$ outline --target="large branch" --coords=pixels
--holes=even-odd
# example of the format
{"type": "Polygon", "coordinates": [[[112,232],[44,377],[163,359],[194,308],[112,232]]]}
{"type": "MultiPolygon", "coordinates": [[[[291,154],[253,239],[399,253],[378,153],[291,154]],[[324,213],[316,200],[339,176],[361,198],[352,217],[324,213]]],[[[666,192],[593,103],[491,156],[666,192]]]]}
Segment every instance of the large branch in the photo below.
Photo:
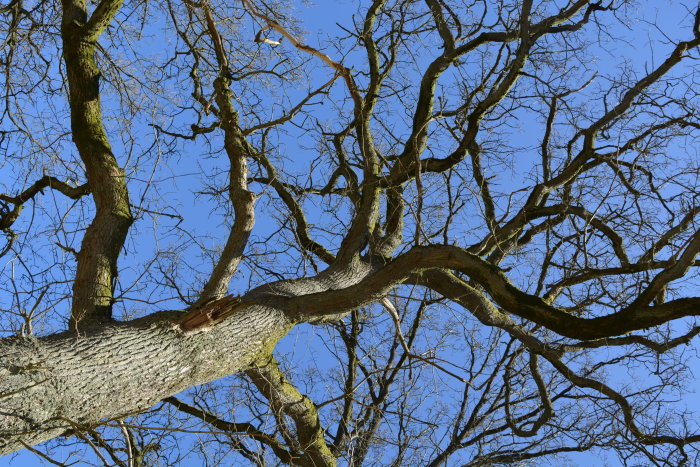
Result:
{"type": "Polygon", "coordinates": [[[246,371],[247,376],[251,379],[258,389],[268,400],[276,418],[281,419],[285,414],[293,419],[296,427],[296,435],[302,457],[294,464],[311,467],[336,466],[336,460],[325,441],[324,430],[320,422],[317,410],[313,402],[306,396],[300,393],[298,389],[288,381],[274,357],[270,356],[268,360],[262,366],[246,371]]]}
{"type": "Polygon", "coordinates": [[[96,210],[95,217],[85,233],[78,257],[78,264],[74,284],[70,327],[74,328],[110,320],[115,281],[117,276],[117,261],[133,219],[130,209],[128,192],[124,172],[117,162],[112,150],[102,121],[99,86],[100,71],[95,61],[96,39],[104,28],[103,21],[110,19],[121,3],[104,1],[95,13],[95,22],[86,30],[87,8],[83,0],[65,0],[63,6],[63,13],[61,33],[63,41],[63,53],[68,81],[72,136],[85,167],[89,187],[94,199],[96,210]]]}
{"type": "Polygon", "coordinates": [[[45,338],[0,339],[0,456],[69,432],[76,427],[87,429],[106,419],[119,418],[145,410],[163,399],[196,385],[239,372],[256,365],[290,328],[291,324],[280,311],[262,306],[255,306],[235,315],[210,331],[189,335],[180,331],[172,324],[180,314],[176,312],[164,312],[131,322],[104,326],[95,331],[85,330],[80,337],[66,333],[45,338]]]}
{"type": "MultiPolygon", "coordinates": [[[[0,339],[0,456],[55,437],[79,427],[92,428],[106,419],[120,418],[143,411],[161,400],[190,387],[266,364],[273,348],[296,322],[280,307],[292,297],[354,284],[368,273],[368,267],[356,263],[354,268],[338,271],[326,271],[313,278],[292,280],[263,285],[238,299],[229,297],[209,303],[188,313],[162,312],[129,322],[83,329],[79,335],[65,333],[43,338],[0,339]]],[[[336,315],[329,308],[327,315],[336,315]]]]}
{"type": "Polygon", "coordinates": [[[227,292],[229,284],[239,265],[255,222],[255,214],[254,207],[257,196],[248,190],[248,178],[247,158],[253,155],[253,150],[245,137],[239,124],[239,116],[233,105],[234,96],[230,88],[230,83],[227,53],[223,46],[223,42],[208,5],[205,1],[202,5],[206,20],[207,32],[213,43],[220,72],[214,82],[215,99],[219,112],[220,125],[224,131],[224,148],[230,161],[229,176],[229,196],[234,209],[235,219],[224,248],[199,298],[199,303],[209,300],[223,297],[227,292]]]}
{"type": "Polygon", "coordinates": [[[480,321],[486,325],[498,327],[508,332],[514,337],[519,340],[533,353],[542,356],[558,371],[570,381],[579,388],[594,391],[613,401],[622,413],[622,418],[626,427],[639,442],[650,445],[668,443],[673,444],[680,447],[688,443],[700,441],[700,435],[694,434],[683,436],[657,435],[658,427],[654,427],[654,434],[647,433],[640,427],[635,419],[635,410],[626,397],[606,384],[586,375],[579,375],[565,364],[561,359],[560,351],[554,350],[536,338],[501,312],[480,293],[454,275],[441,271],[431,271],[416,280],[434,289],[471,310],[480,321]]]}
{"type": "MultiPolygon", "coordinates": [[[[326,272],[316,278],[282,282],[264,286],[241,299],[250,306],[240,307],[238,301],[222,300],[221,306],[232,310],[227,319],[207,332],[183,333],[173,325],[179,314],[166,312],[128,323],[106,326],[78,337],[66,334],[43,338],[8,339],[0,341],[0,393],[3,409],[0,420],[0,455],[57,436],[75,427],[90,427],[105,419],[122,417],[145,409],[162,399],[194,385],[265,364],[271,349],[298,319],[341,312],[383,297],[390,287],[410,277],[465,307],[487,324],[505,329],[538,353],[546,355],[552,352],[513,321],[507,313],[526,318],[570,337],[591,338],[614,335],[652,326],[676,317],[699,314],[700,299],[680,299],[655,307],[631,308],[612,315],[589,319],[572,316],[516,289],[496,267],[460,248],[445,246],[416,247],[375,272],[348,270],[341,273],[326,272]],[[504,311],[499,310],[485,295],[454,275],[446,272],[445,267],[465,273],[482,286],[504,311]]],[[[298,413],[308,426],[309,414],[298,413]]],[[[549,354],[550,362],[557,360],[549,354]]]]}
{"type": "Polygon", "coordinates": [[[95,9],[84,27],[84,33],[88,38],[96,40],[104,30],[111,22],[121,7],[124,0],[102,0],[95,9]]]}
{"type": "Polygon", "coordinates": [[[527,294],[513,285],[503,271],[478,256],[458,247],[442,245],[438,246],[415,247],[357,283],[344,289],[315,293],[289,299],[282,305],[293,319],[306,319],[325,314],[328,310],[347,311],[378,301],[386,295],[392,287],[404,281],[414,274],[433,269],[449,269],[464,274],[483,288],[498,306],[508,313],[531,321],[547,328],[563,336],[585,340],[619,335],[634,331],[659,325],[678,318],[700,315],[700,298],[682,298],[654,306],[637,304],[603,316],[588,318],[573,315],[548,303],[540,297],[527,294]]]}

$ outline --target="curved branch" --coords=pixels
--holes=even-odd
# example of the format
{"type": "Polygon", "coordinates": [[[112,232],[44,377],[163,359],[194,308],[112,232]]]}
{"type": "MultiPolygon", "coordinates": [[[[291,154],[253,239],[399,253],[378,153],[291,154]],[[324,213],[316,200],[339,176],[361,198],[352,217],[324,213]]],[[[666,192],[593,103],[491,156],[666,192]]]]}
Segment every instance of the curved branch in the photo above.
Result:
{"type": "Polygon", "coordinates": [[[59,192],[72,199],[77,199],[91,192],[87,183],[74,187],[56,177],[45,175],[34,183],[28,188],[18,195],[12,196],[0,193],[0,200],[17,205],[24,203],[46,188],[51,188],[59,192]]]}
{"type": "Polygon", "coordinates": [[[339,74],[343,76],[344,80],[357,108],[362,107],[362,99],[355,83],[350,69],[335,61],[328,55],[300,41],[286,29],[276,21],[262,13],[248,0],[241,0],[246,8],[251,14],[265,22],[268,27],[280,33],[291,42],[295,48],[315,56],[331,67],[339,74]]]}
{"type": "Polygon", "coordinates": [[[61,33],[69,94],[72,137],[85,166],[88,183],[95,203],[96,211],[93,221],[87,229],[82,242],[73,289],[70,329],[74,329],[111,320],[114,287],[117,275],[117,262],[128,231],[133,221],[124,171],[119,165],[110,145],[103,122],[100,101],[99,81],[101,73],[96,62],[96,40],[121,5],[120,1],[103,0],[95,13],[94,22],[86,29],[82,26],[87,20],[86,4],[79,0],[68,0],[63,3],[61,33]]]}
{"type": "MultiPolygon", "coordinates": [[[[678,318],[700,315],[700,297],[683,298],[650,307],[637,303],[610,314],[592,318],[584,318],[572,315],[561,309],[551,305],[539,297],[527,294],[513,285],[502,270],[479,257],[459,247],[443,245],[437,246],[415,247],[369,275],[355,285],[345,288],[290,298],[280,305],[292,318],[303,320],[325,314],[330,310],[337,312],[357,308],[379,300],[388,293],[391,288],[408,279],[411,275],[434,269],[450,269],[466,275],[484,289],[499,307],[507,312],[546,327],[560,335],[577,339],[591,339],[614,336],[659,325],[678,318]]],[[[464,293],[473,288],[464,283],[464,293]]]]}
{"type": "Polygon", "coordinates": [[[554,412],[552,406],[552,402],[549,396],[547,387],[539,371],[537,360],[537,354],[530,353],[529,363],[530,371],[537,386],[543,410],[539,417],[533,423],[531,428],[527,429],[518,427],[512,419],[510,411],[510,379],[508,374],[509,366],[506,366],[506,371],[503,376],[505,385],[505,401],[504,405],[506,420],[507,424],[515,434],[520,437],[529,437],[536,436],[542,426],[554,416],[554,412]]]}
{"type": "Polygon", "coordinates": [[[197,303],[203,303],[209,300],[223,297],[241,261],[255,222],[255,203],[258,197],[248,190],[247,175],[248,177],[247,158],[252,156],[254,152],[244,135],[239,125],[239,116],[233,105],[234,96],[230,88],[230,83],[227,54],[209,7],[205,1],[202,5],[206,20],[207,32],[213,43],[219,68],[219,75],[214,81],[215,100],[219,110],[220,125],[224,131],[224,148],[229,159],[229,195],[234,211],[235,218],[226,243],[214,269],[200,295],[197,303]]]}
{"type": "Polygon", "coordinates": [[[276,417],[286,414],[294,420],[300,449],[302,453],[298,465],[311,467],[336,466],[336,461],[324,437],[324,430],[320,422],[317,409],[312,401],[306,396],[300,393],[297,388],[288,381],[274,357],[270,356],[263,366],[247,371],[246,374],[253,382],[263,395],[268,399],[276,417]]]}
{"type": "Polygon", "coordinates": [[[294,465],[298,454],[289,452],[274,436],[260,430],[250,423],[244,423],[228,422],[205,410],[189,405],[173,396],[163,399],[163,402],[168,403],[172,405],[182,412],[197,418],[210,425],[229,434],[244,435],[262,443],[271,448],[274,453],[282,462],[294,465]]]}

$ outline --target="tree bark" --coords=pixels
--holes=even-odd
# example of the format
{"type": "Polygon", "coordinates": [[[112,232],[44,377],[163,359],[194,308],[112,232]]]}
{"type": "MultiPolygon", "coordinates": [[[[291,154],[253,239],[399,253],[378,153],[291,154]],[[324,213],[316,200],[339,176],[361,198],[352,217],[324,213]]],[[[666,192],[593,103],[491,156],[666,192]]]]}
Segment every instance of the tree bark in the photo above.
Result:
{"type": "Polygon", "coordinates": [[[281,310],[262,306],[254,306],[233,316],[220,325],[206,332],[186,336],[172,324],[182,315],[178,312],[164,312],[127,323],[115,323],[81,335],[65,333],[45,338],[21,338],[0,340],[0,456],[69,433],[77,427],[90,427],[105,419],[120,418],[149,408],[164,398],[180,392],[190,387],[253,367],[269,355],[277,342],[292,326],[281,310]]]}
{"type": "Polygon", "coordinates": [[[184,313],[177,311],[164,311],[128,322],[104,324],[77,334],[70,332],[39,338],[17,338],[0,340],[0,456],[71,432],[77,427],[89,427],[107,419],[119,418],[146,410],[161,400],[193,386],[268,364],[275,345],[298,322],[338,319],[346,309],[329,309],[325,315],[317,313],[304,317],[287,309],[293,297],[333,290],[341,293],[367,276],[372,269],[365,263],[355,262],[342,269],[329,268],[313,278],[281,281],[256,288],[236,301],[227,297],[206,307],[237,307],[242,310],[229,316],[226,309],[215,311],[228,317],[209,329],[184,332],[179,325],[184,313]],[[253,302],[252,306],[241,308],[240,304],[253,302]]]}
{"type": "Polygon", "coordinates": [[[102,3],[89,20],[84,0],[66,0],[63,5],[62,32],[64,58],[69,91],[72,137],[84,165],[89,188],[95,203],[95,216],[86,231],[82,242],[73,289],[73,299],[70,323],[70,329],[108,322],[111,318],[114,285],[118,273],[117,262],[129,229],[133,221],[124,171],[119,165],[113,153],[103,123],[100,102],[100,71],[95,60],[97,39],[109,20],[118,10],[121,1],[107,1],[102,3]]]}

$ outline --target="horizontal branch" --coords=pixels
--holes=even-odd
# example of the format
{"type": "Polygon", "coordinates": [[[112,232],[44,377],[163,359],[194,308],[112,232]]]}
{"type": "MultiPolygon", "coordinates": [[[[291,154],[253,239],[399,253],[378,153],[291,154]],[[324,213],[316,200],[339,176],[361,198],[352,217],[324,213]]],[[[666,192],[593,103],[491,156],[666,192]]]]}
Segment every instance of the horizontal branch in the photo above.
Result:
{"type": "MultiPolygon", "coordinates": [[[[52,176],[44,176],[18,195],[12,196],[0,193],[0,202],[15,204],[12,209],[6,206],[0,207],[0,230],[7,231],[14,223],[18,219],[23,207],[24,203],[32,199],[46,188],[51,188],[58,191],[72,199],[77,199],[91,192],[87,183],[77,187],[73,187],[62,181],[52,176]]],[[[2,254],[10,247],[8,246],[2,254]]]]}
{"type": "Polygon", "coordinates": [[[18,204],[22,204],[31,199],[38,193],[43,191],[46,187],[56,190],[72,199],[77,199],[91,192],[87,183],[76,187],[71,186],[55,177],[45,175],[34,183],[28,188],[21,193],[15,196],[0,193],[0,201],[4,201],[9,203],[18,204]]]}
{"type": "Polygon", "coordinates": [[[497,305],[506,312],[531,321],[547,328],[563,336],[584,340],[615,336],[659,325],[678,318],[700,315],[700,297],[683,298],[652,306],[639,305],[628,307],[607,315],[589,318],[572,315],[560,308],[551,305],[541,298],[525,293],[513,285],[502,270],[478,256],[458,247],[444,245],[423,247],[415,247],[366,277],[355,285],[342,289],[311,294],[290,298],[280,305],[294,319],[303,320],[326,314],[331,310],[336,313],[364,306],[379,300],[388,293],[391,288],[403,282],[412,275],[433,269],[448,269],[464,274],[481,286],[497,305]]]}

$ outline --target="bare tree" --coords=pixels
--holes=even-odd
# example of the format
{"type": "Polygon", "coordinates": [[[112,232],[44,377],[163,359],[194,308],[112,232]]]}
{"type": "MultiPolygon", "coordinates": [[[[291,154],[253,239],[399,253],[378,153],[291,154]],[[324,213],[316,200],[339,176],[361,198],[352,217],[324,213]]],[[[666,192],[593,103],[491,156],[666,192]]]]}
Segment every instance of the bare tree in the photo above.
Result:
{"type": "Polygon", "coordinates": [[[700,299],[697,295],[699,239],[700,11],[696,3],[666,2],[661,7],[625,0],[469,0],[379,0],[335,5],[321,36],[305,33],[307,5],[244,0],[162,0],[124,3],[120,0],[12,0],[0,6],[3,82],[0,176],[0,277],[0,455],[27,448],[47,463],[70,464],[86,448],[91,454],[81,460],[107,465],[174,465],[182,462],[265,465],[518,465],[566,461],[568,453],[590,451],[628,465],[695,465],[699,460],[700,430],[684,398],[692,384],[700,299]]]}

